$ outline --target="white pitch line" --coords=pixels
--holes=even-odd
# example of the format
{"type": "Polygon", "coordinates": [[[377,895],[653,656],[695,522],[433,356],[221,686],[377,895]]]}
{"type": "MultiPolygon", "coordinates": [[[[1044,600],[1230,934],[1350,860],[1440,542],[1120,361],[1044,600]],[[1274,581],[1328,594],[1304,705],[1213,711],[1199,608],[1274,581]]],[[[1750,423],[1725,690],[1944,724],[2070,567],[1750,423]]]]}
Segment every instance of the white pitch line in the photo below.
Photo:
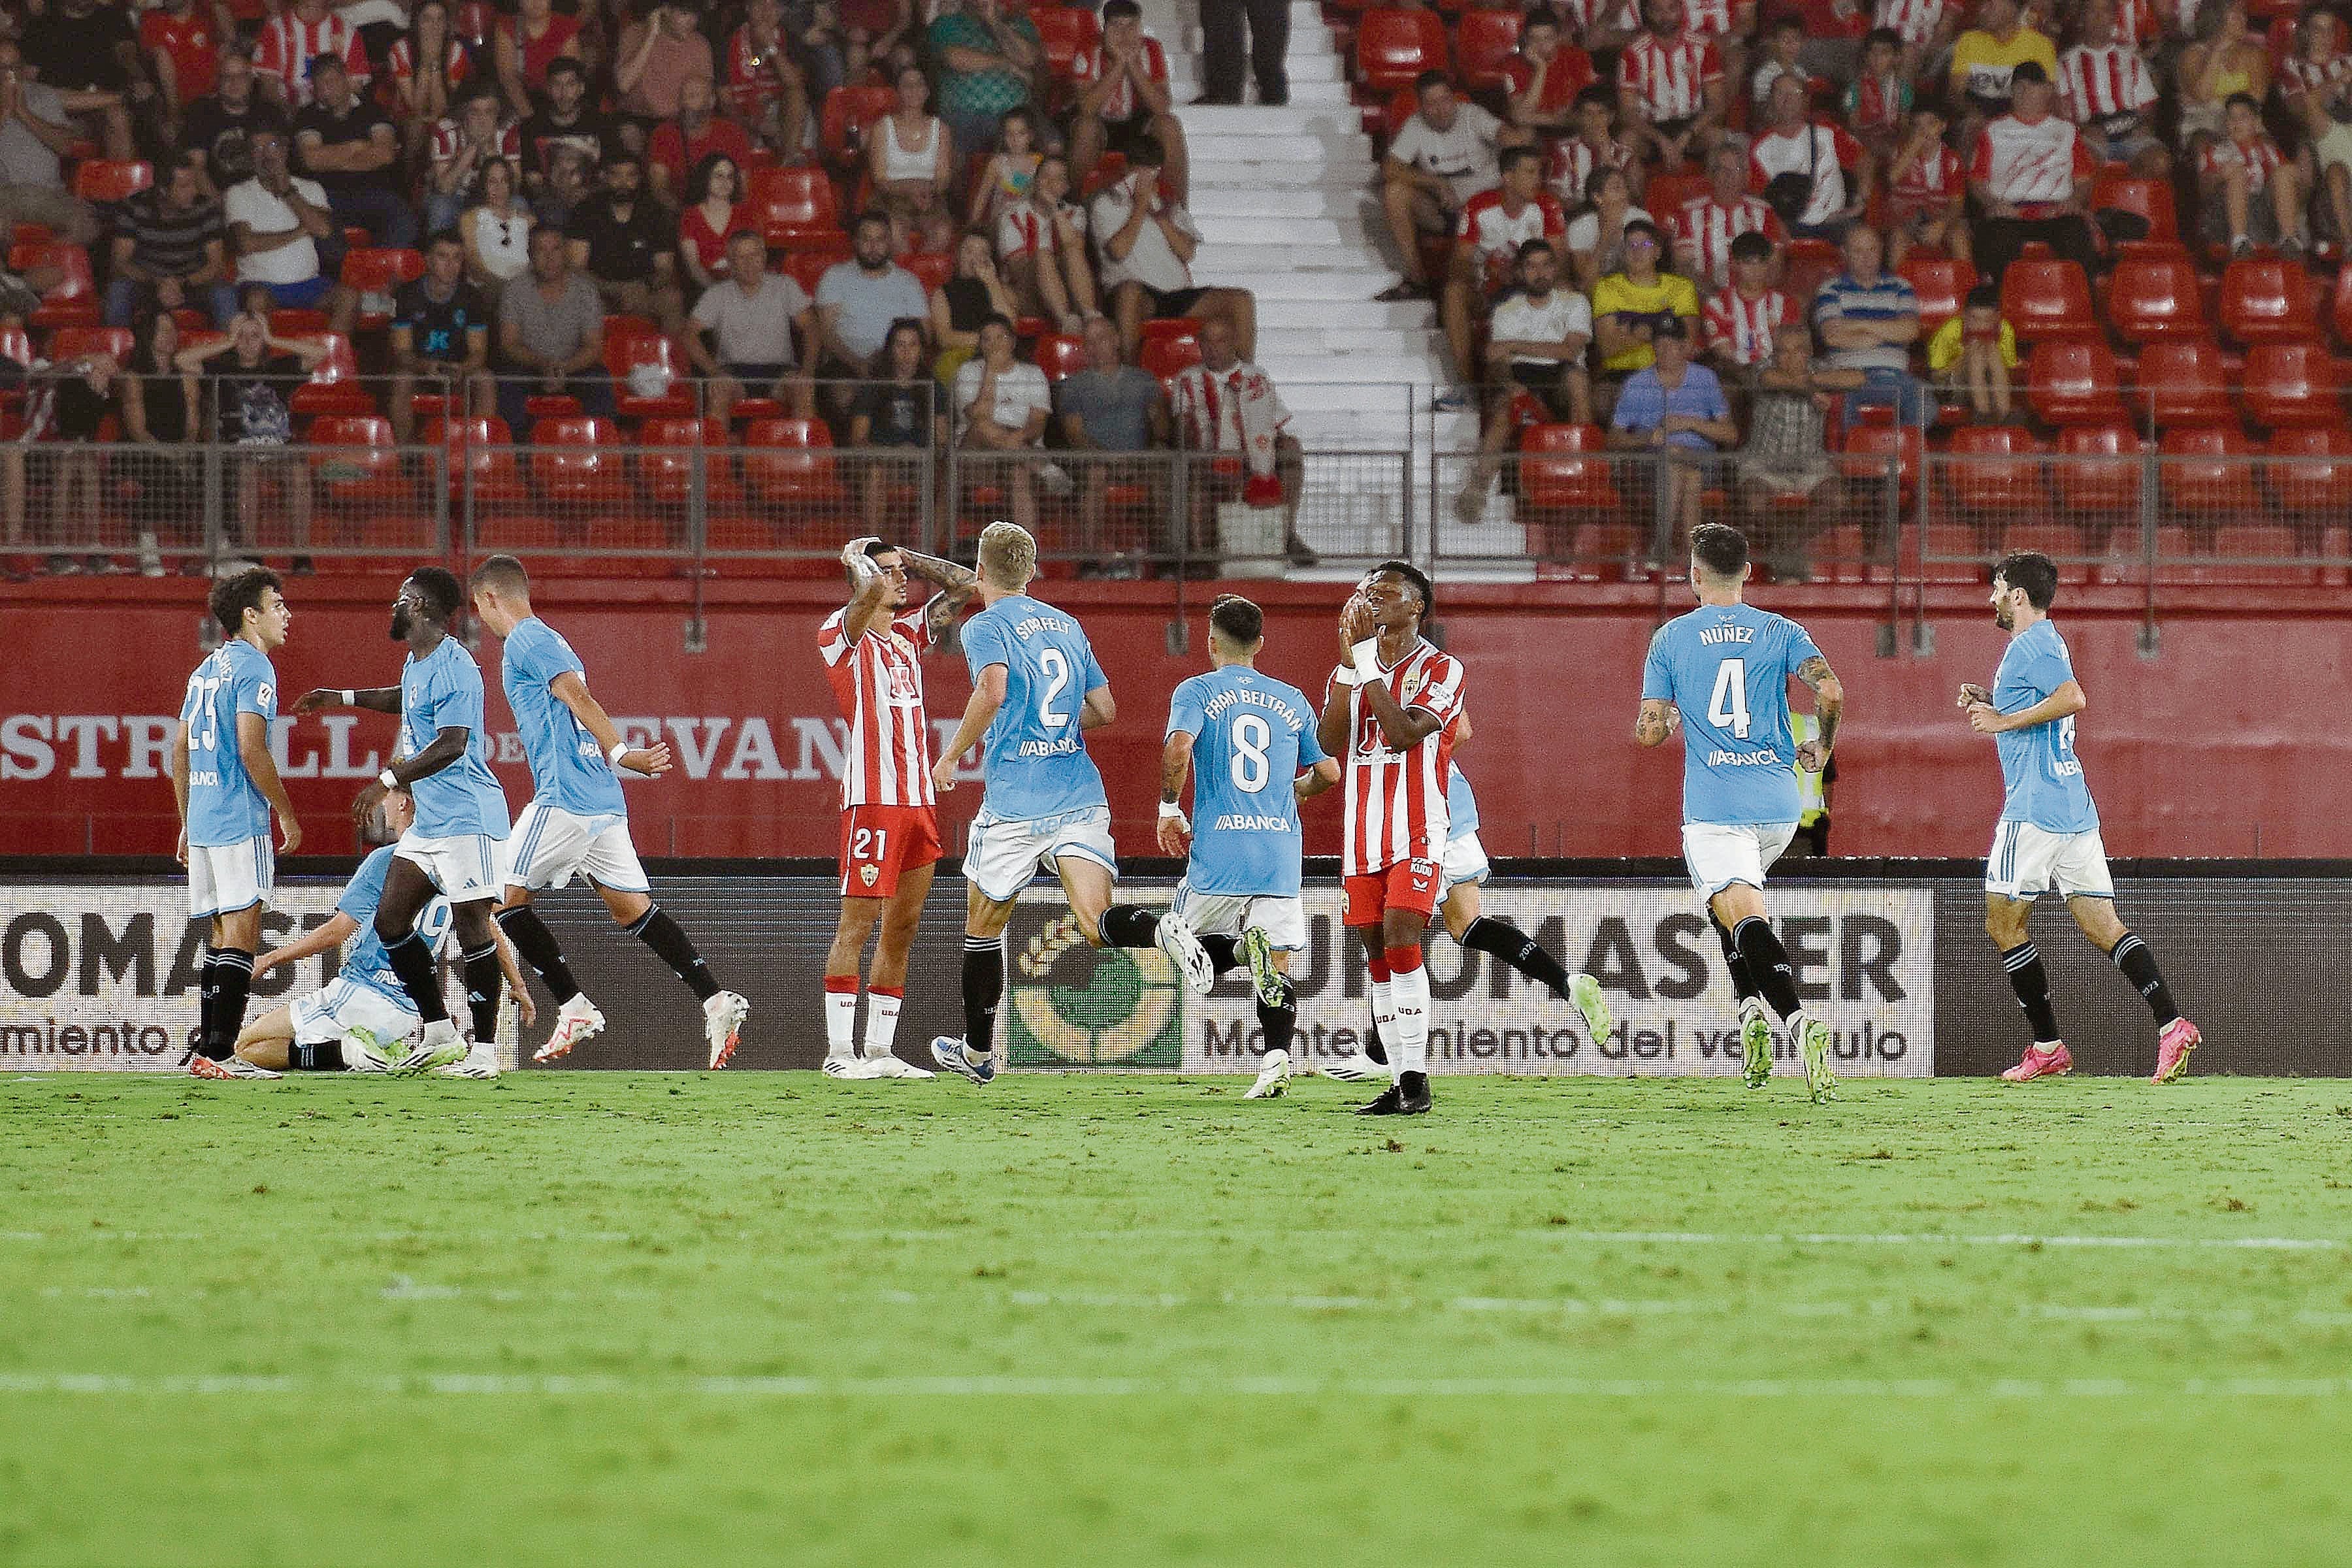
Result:
{"type": "Polygon", "coordinates": [[[2335,1237],[2178,1237],[1930,1233],[1726,1233],[1675,1231],[1603,1231],[1549,1227],[1523,1229],[1516,1234],[1598,1244],[1853,1246],[1918,1247],[1969,1246],[2032,1248],[2205,1248],[2294,1251],[2338,1251],[2352,1244],[2335,1237]]]}

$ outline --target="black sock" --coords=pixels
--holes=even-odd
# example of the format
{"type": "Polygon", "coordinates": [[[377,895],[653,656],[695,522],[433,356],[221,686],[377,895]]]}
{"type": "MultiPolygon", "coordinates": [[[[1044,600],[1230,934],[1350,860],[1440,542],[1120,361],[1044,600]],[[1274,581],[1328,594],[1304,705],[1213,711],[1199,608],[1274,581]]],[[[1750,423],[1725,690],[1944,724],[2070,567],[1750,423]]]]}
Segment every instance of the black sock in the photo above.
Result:
{"type": "Polygon", "coordinates": [[[1221,935],[1201,935],[1198,939],[1207,954],[1215,972],[1221,973],[1240,966],[1242,961],[1239,956],[1237,938],[1221,935]]]}
{"type": "Polygon", "coordinates": [[[1793,981],[1793,972],[1783,945],[1767,918],[1750,916],[1739,921],[1733,933],[1736,945],[1765,999],[1784,1020],[1793,1016],[1801,1007],[1793,981]]]}
{"type": "Polygon", "coordinates": [[[1388,1065],[1388,1058],[1376,1023],[1368,1026],[1362,1053],[1368,1059],[1379,1065],[1388,1065]]]}
{"type": "Polygon", "coordinates": [[[706,963],[682,929],[656,904],[626,930],[644,942],[704,1002],[717,994],[719,989],[706,963]]]}
{"type": "Polygon", "coordinates": [[[992,1050],[995,1017],[1003,989],[1004,969],[1002,937],[978,938],[966,935],[962,963],[961,990],[966,1026],[965,1044],[971,1051],[983,1055],[992,1050]]]}
{"type": "Polygon", "coordinates": [[[341,1071],[345,1067],[340,1039],[314,1045],[304,1044],[299,1041],[289,1042],[288,1065],[289,1070],[304,1071],[341,1071]]]}
{"type": "Polygon", "coordinates": [[[1112,905],[1106,910],[1099,921],[1098,933],[1107,946],[1124,948],[1151,947],[1160,917],[1158,911],[1133,906],[1112,905]]]}
{"type": "Polygon", "coordinates": [[[467,994],[476,1042],[480,1043],[495,1042],[499,1005],[503,977],[497,946],[494,941],[478,949],[463,952],[461,973],[467,994]]]}
{"type": "Polygon", "coordinates": [[[554,1001],[561,1005],[580,994],[555,937],[531,906],[522,904],[500,912],[496,920],[522,960],[541,975],[548,986],[554,1001]]]}
{"type": "Polygon", "coordinates": [[[1297,1020],[1297,993],[1294,985],[1286,978],[1281,984],[1282,1002],[1278,1006],[1269,1006],[1262,1001],[1258,1004],[1257,1011],[1264,1033],[1263,1049],[1266,1051],[1289,1051],[1295,1033],[1297,1020]]]}
{"type": "Polygon", "coordinates": [[[2127,932],[2110,952],[2111,961],[2147,1003],[2159,1030],[2180,1016],[2151,952],[2137,935],[2127,932]]]}
{"type": "Polygon", "coordinates": [[[440,990],[436,967],[427,943],[412,929],[387,940],[380,923],[376,931],[388,961],[425,1025],[446,1021],[449,1017],[440,990]]]}
{"type": "Polygon", "coordinates": [[[199,991],[200,1011],[198,1026],[190,1039],[190,1056],[202,1055],[214,1060],[214,1021],[217,1008],[219,950],[207,944],[204,952],[199,973],[199,991]]]}
{"type": "Polygon", "coordinates": [[[1528,934],[1507,921],[1483,916],[1472,921],[1460,937],[1460,945],[1489,952],[1564,1000],[1570,980],[1563,965],[1528,934]]]}
{"type": "Polygon", "coordinates": [[[2030,940],[2019,947],[2002,952],[2001,957],[2019,1002],[2025,1014],[2037,1047],[2053,1044],[2061,1038],[2051,998],[2046,969],[2034,943],[2030,940]]]}
{"type": "Polygon", "coordinates": [[[211,1035],[213,1048],[206,1053],[215,1060],[226,1060],[233,1052],[244,1021],[253,973],[254,954],[237,949],[221,949],[216,961],[216,994],[211,1035]]]}
{"type": "Polygon", "coordinates": [[[1730,931],[1709,910],[1709,921],[1718,936],[1737,999],[1741,1004],[1759,997],[1761,994],[1745,958],[1740,952],[1730,931]]]}

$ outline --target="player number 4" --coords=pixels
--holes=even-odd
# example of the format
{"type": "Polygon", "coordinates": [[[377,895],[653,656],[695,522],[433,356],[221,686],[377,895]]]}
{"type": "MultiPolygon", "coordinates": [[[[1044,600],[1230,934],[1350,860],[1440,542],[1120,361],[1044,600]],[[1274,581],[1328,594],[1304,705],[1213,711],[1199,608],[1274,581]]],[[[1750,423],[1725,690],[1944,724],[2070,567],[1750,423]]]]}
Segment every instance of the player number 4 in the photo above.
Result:
{"type": "Polygon", "coordinates": [[[1731,658],[1720,662],[1708,709],[1709,722],[1720,729],[1728,730],[1735,739],[1745,741],[1750,736],[1751,719],[1747,700],[1744,659],[1731,658]]]}

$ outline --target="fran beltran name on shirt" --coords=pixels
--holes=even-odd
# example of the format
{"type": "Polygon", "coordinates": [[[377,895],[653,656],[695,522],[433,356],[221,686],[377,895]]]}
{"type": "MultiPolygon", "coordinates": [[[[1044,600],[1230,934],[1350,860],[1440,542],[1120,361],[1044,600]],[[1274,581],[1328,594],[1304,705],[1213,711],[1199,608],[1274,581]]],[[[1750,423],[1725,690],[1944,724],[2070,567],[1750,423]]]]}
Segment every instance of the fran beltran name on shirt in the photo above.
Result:
{"type": "Polygon", "coordinates": [[[1255,689],[1236,687],[1222,691],[1206,704],[1203,717],[1213,721],[1220,717],[1234,704],[1241,704],[1267,709],[1276,713],[1295,730],[1303,729],[1306,722],[1288,703],[1274,693],[1255,689]]]}

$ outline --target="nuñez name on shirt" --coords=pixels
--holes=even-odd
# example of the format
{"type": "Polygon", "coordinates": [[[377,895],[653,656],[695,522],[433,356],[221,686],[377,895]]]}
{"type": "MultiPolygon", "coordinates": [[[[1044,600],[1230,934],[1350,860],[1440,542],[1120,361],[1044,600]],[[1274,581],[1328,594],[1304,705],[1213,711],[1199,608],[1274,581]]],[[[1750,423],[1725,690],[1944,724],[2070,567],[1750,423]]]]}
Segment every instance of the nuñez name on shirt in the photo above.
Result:
{"type": "Polygon", "coordinates": [[[1739,625],[1722,625],[1700,629],[1699,635],[1702,644],[1710,646],[1727,643],[1753,643],[1755,627],[1739,625]]]}

